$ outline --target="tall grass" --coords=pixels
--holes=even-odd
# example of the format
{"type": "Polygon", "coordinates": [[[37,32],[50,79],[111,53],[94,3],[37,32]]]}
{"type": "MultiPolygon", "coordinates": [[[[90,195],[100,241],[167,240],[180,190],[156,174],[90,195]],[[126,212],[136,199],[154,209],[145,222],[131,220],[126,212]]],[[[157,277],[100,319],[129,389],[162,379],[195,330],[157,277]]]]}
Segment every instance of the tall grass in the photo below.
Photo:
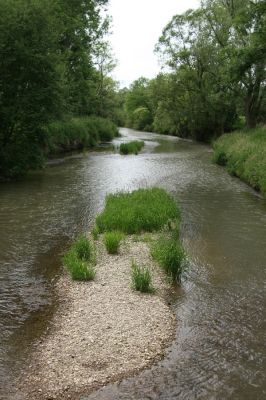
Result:
{"type": "Polygon", "coordinates": [[[94,267],[96,262],[94,247],[90,242],[84,235],[80,235],[77,239],[72,245],[70,249],[64,254],[63,261],[64,265],[71,275],[72,279],[75,280],[85,281],[94,279],[96,272],[94,267]]]}
{"type": "Polygon", "coordinates": [[[104,236],[104,241],[106,249],[109,254],[118,254],[119,246],[122,239],[124,235],[123,234],[123,233],[117,231],[113,231],[111,232],[106,232],[104,236]]]}
{"type": "Polygon", "coordinates": [[[78,149],[89,148],[96,146],[100,142],[104,142],[111,141],[114,137],[118,136],[118,129],[114,123],[106,119],[94,116],[87,116],[89,117],[69,118],[65,120],[55,121],[51,123],[46,127],[46,131],[47,153],[53,153],[78,149]]]}
{"type": "Polygon", "coordinates": [[[136,154],[136,156],[139,152],[144,146],[144,141],[130,141],[132,142],[124,143],[120,144],[120,153],[124,155],[132,154],[136,154]]]}
{"type": "Polygon", "coordinates": [[[182,273],[184,269],[184,262],[186,257],[184,249],[180,243],[175,237],[171,236],[170,238],[166,237],[161,237],[155,241],[152,245],[152,250],[151,252],[152,256],[164,270],[169,277],[170,277],[172,281],[176,281],[180,282],[182,273]]]}
{"type": "Polygon", "coordinates": [[[214,151],[213,160],[220,165],[226,166],[228,172],[239,177],[257,190],[259,190],[266,195],[266,128],[258,128],[253,130],[238,132],[224,135],[214,142],[214,151]]]}
{"type": "Polygon", "coordinates": [[[131,274],[132,284],[133,288],[138,291],[146,293],[150,293],[154,291],[154,289],[152,286],[152,281],[150,272],[148,268],[141,266],[137,265],[133,260],[132,262],[131,274]]]}
{"type": "Polygon", "coordinates": [[[129,234],[157,231],[163,228],[169,220],[175,220],[179,224],[180,212],[172,196],[162,189],[158,188],[152,188],[150,189],[140,189],[130,193],[126,192],[121,192],[116,194],[112,194],[107,197],[104,211],[95,219],[100,232],[115,231],[120,231],[129,234]]]}

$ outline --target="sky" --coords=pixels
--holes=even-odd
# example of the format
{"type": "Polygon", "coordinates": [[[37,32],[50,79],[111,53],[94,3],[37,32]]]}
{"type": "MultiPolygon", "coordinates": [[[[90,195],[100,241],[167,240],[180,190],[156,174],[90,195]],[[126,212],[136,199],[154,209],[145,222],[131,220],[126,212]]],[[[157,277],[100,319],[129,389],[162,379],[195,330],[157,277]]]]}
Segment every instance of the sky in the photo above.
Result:
{"type": "Polygon", "coordinates": [[[174,15],[182,13],[190,8],[197,8],[200,4],[200,0],[110,0],[110,4],[108,8],[108,14],[112,16],[113,21],[111,30],[112,34],[109,39],[113,50],[115,59],[119,62],[113,73],[114,79],[120,81],[120,87],[128,86],[136,79],[142,76],[149,78],[153,78],[159,73],[160,69],[157,56],[154,53],[154,48],[164,28],[174,15]]]}

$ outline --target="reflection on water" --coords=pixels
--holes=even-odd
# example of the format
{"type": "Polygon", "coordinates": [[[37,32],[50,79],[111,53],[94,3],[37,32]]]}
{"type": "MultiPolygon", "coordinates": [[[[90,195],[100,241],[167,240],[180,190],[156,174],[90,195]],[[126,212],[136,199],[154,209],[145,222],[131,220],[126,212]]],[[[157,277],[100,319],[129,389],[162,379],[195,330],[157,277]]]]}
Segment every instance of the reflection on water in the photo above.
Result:
{"type": "Polygon", "coordinates": [[[179,199],[183,212],[183,240],[191,259],[189,271],[183,283],[184,290],[174,307],[178,321],[176,340],[170,348],[166,359],[151,369],[121,383],[109,386],[85,398],[93,399],[264,399],[266,395],[266,386],[264,375],[266,365],[265,332],[265,281],[266,201],[256,194],[243,183],[227,175],[223,169],[210,163],[211,154],[208,147],[191,142],[123,129],[121,133],[127,137],[116,141],[140,138],[147,140],[144,153],[134,156],[122,156],[110,153],[89,153],[68,158],[59,163],[54,163],[44,171],[32,174],[25,182],[1,185],[0,202],[0,269],[0,375],[4,383],[5,399],[12,398],[11,389],[6,387],[11,375],[19,373],[35,338],[45,331],[56,305],[56,299],[53,293],[53,281],[60,272],[60,259],[62,251],[71,237],[91,225],[96,213],[102,208],[105,194],[117,190],[156,185],[164,187],[179,199]]]}

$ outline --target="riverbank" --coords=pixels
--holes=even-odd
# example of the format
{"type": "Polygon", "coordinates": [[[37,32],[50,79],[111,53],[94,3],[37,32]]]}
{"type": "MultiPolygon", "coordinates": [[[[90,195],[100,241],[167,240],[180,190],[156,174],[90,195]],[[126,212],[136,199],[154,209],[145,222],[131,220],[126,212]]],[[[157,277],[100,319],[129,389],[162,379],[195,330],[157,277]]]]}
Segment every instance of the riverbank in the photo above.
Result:
{"type": "Polygon", "coordinates": [[[242,131],[224,135],[214,142],[214,161],[218,164],[227,167],[228,172],[238,177],[247,183],[255,189],[260,191],[266,196],[266,128],[257,128],[257,129],[246,131],[242,131]]]}
{"type": "Polygon", "coordinates": [[[148,366],[163,357],[166,348],[173,338],[175,329],[175,319],[168,305],[167,298],[171,286],[166,281],[164,274],[151,258],[149,245],[134,236],[128,236],[121,246],[120,255],[107,255],[102,239],[96,242],[97,256],[97,274],[94,282],[75,283],[65,274],[56,285],[60,301],[59,309],[53,319],[49,333],[37,346],[37,350],[33,355],[29,367],[25,372],[20,383],[20,391],[23,399],[78,399],[80,394],[89,392],[108,383],[133,374],[148,366]],[[152,274],[153,284],[156,290],[155,294],[141,294],[131,289],[130,276],[132,259],[141,264],[148,266],[152,274]]]}

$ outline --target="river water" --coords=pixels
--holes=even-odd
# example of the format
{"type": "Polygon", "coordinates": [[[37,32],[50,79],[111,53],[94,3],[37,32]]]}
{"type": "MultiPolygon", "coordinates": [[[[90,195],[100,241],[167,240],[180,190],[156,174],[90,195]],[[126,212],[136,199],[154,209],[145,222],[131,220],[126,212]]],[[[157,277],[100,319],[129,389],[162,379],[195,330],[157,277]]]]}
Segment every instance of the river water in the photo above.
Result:
{"type": "Polygon", "coordinates": [[[237,179],[229,176],[224,169],[211,163],[211,150],[206,146],[175,138],[121,129],[122,137],[115,142],[134,139],[145,139],[145,151],[137,156],[122,156],[112,153],[85,153],[52,162],[44,171],[33,173],[22,182],[0,185],[0,398],[7,400],[15,399],[16,390],[12,383],[23,367],[38,338],[45,333],[58,303],[53,289],[54,283],[61,272],[61,255],[71,239],[79,232],[87,230],[93,222],[95,215],[103,208],[105,193],[155,185],[165,188],[175,196],[181,204],[183,221],[182,238],[190,258],[189,268],[183,280],[181,292],[173,302],[173,308],[178,320],[175,340],[168,350],[166,358],[152,368],[118,384],[111,385],[83,398],[87,400],[142,399],[233,399],[250,400],[266,398],[266,310],[266,200],[237,179]]]}

